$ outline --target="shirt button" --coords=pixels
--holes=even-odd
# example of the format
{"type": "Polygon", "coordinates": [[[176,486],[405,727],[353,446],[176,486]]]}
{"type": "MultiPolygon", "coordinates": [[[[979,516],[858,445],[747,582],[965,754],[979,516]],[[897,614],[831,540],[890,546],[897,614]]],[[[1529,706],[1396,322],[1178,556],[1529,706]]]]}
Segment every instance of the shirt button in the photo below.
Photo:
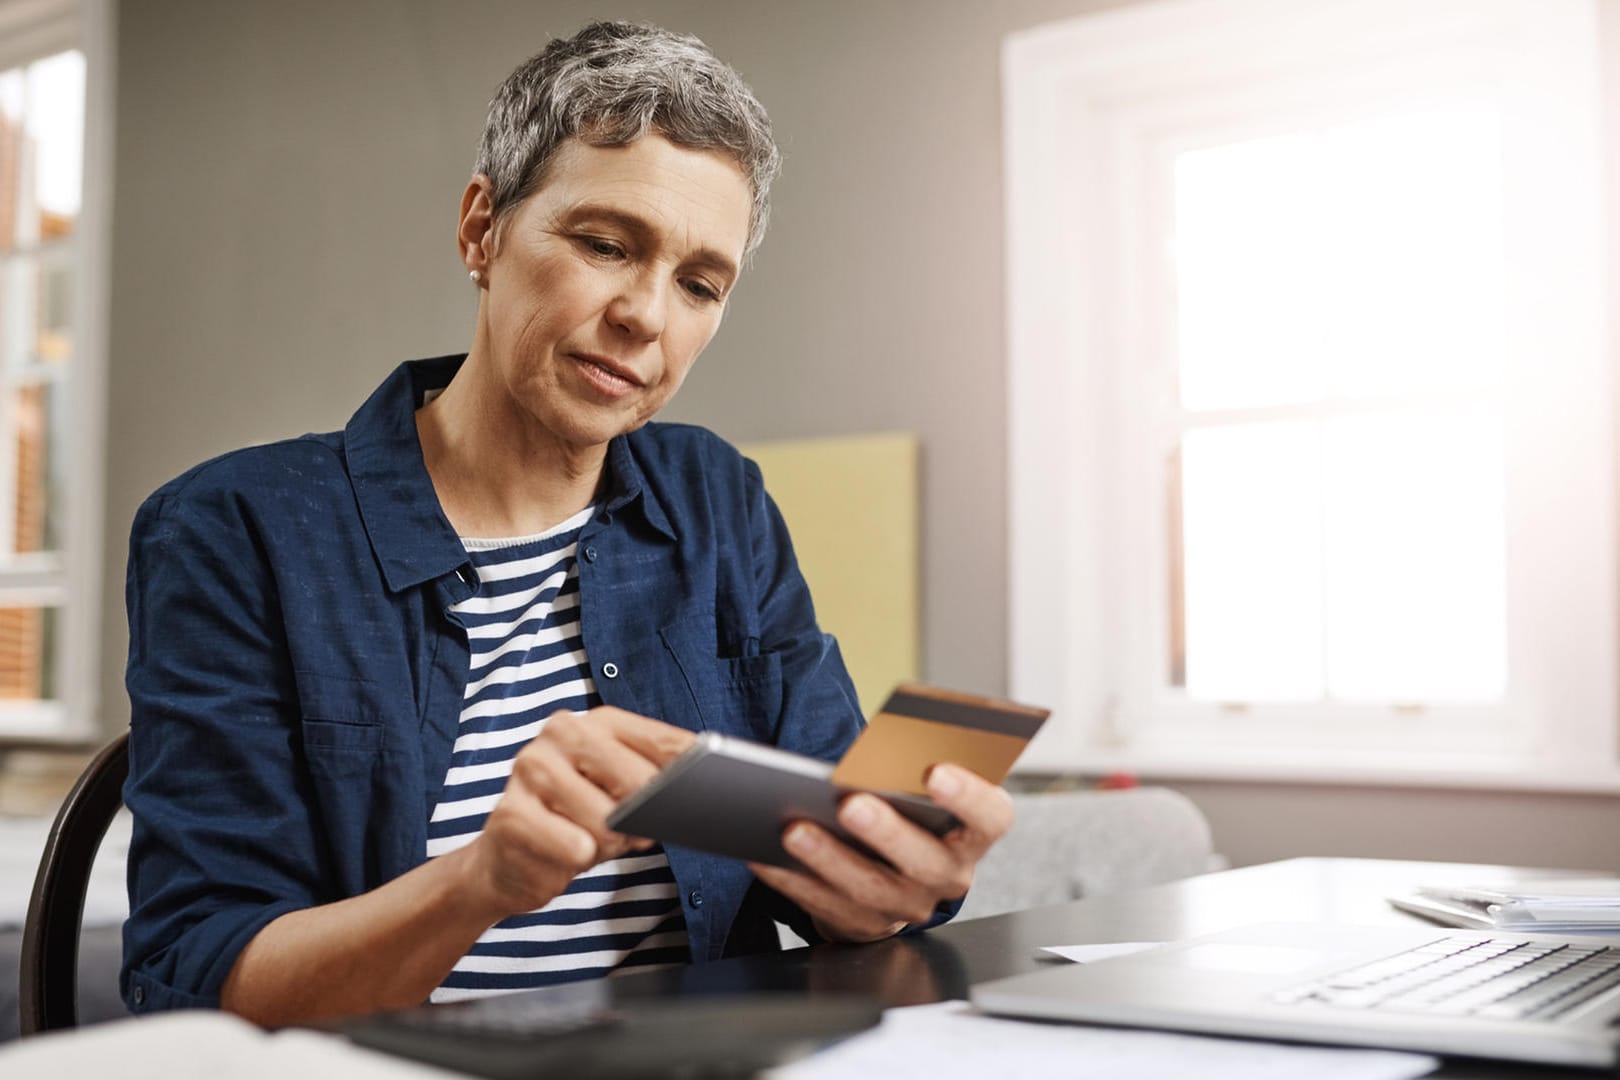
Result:
{"type": "Polygon", "coordinates": [[[703,904],[703,897],[701,891],[694,890],[689,893],[688,901],[692,908],[700,908],[703,904]]]}
{"type": "Polygon", "coordinates": [[[583,555],[587,562],[594,562],[597,557],[597,552],[595,548],[588,545],[584,550],[583,555]]]}
{"type": "Polygon", "coordinates": [[[132,999],[135,1005],[140,1006],[144,1004],[145,998],[144,987],[137,986],[132,989],[132,999]]]}
{"type": "Polygon", "coordinates": [[[606,678],[611,679],[616,678],[619,673],[619,669],[615,662],[607,662],[602,667],[602,673],[606,678]]]}

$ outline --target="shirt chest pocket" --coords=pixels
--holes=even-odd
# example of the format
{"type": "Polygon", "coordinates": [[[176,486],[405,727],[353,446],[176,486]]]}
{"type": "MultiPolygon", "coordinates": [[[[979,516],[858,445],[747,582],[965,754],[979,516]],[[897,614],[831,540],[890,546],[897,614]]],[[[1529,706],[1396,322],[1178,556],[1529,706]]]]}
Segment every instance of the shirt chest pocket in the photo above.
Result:
{"type": "Polygon", "coordinates": [[[306,753],[312,761],[339,759],[343,756],[379,752],[385,745],[384,710],[379,699],[380,691],[376,685],[366,680],[300,671],[295,676],[298,687],[303,742],[306,753]]]}
{"type": "Polygon", "coordinates": [[[660,630],[661,638],[679,668],[705,730],[744,737],[754,741],[769,741],[777,726],[783,695],[780,654],[760,651],[758,638],[743,637],[722,643],[713,613],[679,620],[660,630]]]}
{"type": "Polygon", "coordinates": [[[299,671],[294,674],[298,689],[303,760],[324,847],[335,861],[334,877],[326,880],[332,891],[323,899],[335,899],[371,888],[422,860],[424,837],[405,825],[408,813],[419,812],[420,794],[401,779],[421,774],[413,763],[400,720],[409,714],[409,699],[389,698],[382,685],[369,680],[299,671]]]}

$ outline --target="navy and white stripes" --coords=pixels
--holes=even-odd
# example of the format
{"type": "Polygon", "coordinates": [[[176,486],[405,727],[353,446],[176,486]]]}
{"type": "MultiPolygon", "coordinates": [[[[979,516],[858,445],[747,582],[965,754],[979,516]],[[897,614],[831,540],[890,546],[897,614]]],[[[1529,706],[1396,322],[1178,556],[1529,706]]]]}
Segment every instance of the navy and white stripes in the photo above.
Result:
{"type": "MultiPolygon", "coordinates": [[[[502,794],[516,753],[543,728],[546,718],[560,710],[584,711],[600,703],[581,640],[576,552],[578,533],[589,520],[594,507],[537,536],[506,540],[463,540],[481,582],[480,594],[454,606],[468,632],[471,662],[458,733],[442,796],[430,819],[426,854],[432,858],[472,842],[502,794]]],[[[537,911],[510,917],[485,932],[432,996],[433,1001],[449,1001],[603,974],[620,967],[689,961],[690,955],[675,882],[663,851],[658,848],[605,862],[577,877],[564,893],[537,911]]]]}

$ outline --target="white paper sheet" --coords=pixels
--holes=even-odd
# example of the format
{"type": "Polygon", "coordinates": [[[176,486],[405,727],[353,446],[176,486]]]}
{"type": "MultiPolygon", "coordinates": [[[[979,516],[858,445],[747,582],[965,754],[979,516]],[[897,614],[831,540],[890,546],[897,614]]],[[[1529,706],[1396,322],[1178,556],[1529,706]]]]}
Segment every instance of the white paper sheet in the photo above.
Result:
{"type": "Polygon", "coordinates": [[[1087,963],[1138,952],[1157,947],[1163,943],[1157,942],[1119,942],[1068,946],[1044,946],[1039,952],[1079,963],[1087,963]]]}
{"type": "Polygon", "coordinates": [[[187,1080],[279,1080],[335,1077],[344,1080],[456,1080],[457,1074],[358,1047],[337,1036],[299,1030],[265,1033],[246,1021],[221,1012],[202,1010],[169,1012],[32,1037],[0,1047],[0,1078],[48,1077],[52,1080],[187,1080]]]}
{"type": "Polygon", "coordinates": [[[1113,1080],[1228,1080],[1409,1080],[1434,1070],[1439,1061],[1429,1056],[1376,1050],[1336,1049],[1097,1027],[1024,1022],[980,1015],[965,1001],[887,1010],[880,1026],[811,1057],[763,1074],[773,1080],[846,1080],[850,1077],[882,1077],[886,1080],[1023,1080],[1045,1080],[1064,1075],[1106,1076],[1113,1080]]]}

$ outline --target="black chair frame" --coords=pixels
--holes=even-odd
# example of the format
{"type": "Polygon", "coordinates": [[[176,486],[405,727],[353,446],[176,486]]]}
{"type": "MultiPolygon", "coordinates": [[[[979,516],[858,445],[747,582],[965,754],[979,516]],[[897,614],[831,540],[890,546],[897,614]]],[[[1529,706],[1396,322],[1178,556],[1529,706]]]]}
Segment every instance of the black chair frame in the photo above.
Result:
{"type": "Polygon", "coordinates": [[[79,940],[89,875],[106,830],[122,804],[122,788],[128,772],[128,736],[126,732],[100,751],[78,780],[61,807],[50,830],[32,892],[24,929],[19,970],[20,1033],[24,1036],[49,1030],[78,1026],[77,989],[79,940]]]}

